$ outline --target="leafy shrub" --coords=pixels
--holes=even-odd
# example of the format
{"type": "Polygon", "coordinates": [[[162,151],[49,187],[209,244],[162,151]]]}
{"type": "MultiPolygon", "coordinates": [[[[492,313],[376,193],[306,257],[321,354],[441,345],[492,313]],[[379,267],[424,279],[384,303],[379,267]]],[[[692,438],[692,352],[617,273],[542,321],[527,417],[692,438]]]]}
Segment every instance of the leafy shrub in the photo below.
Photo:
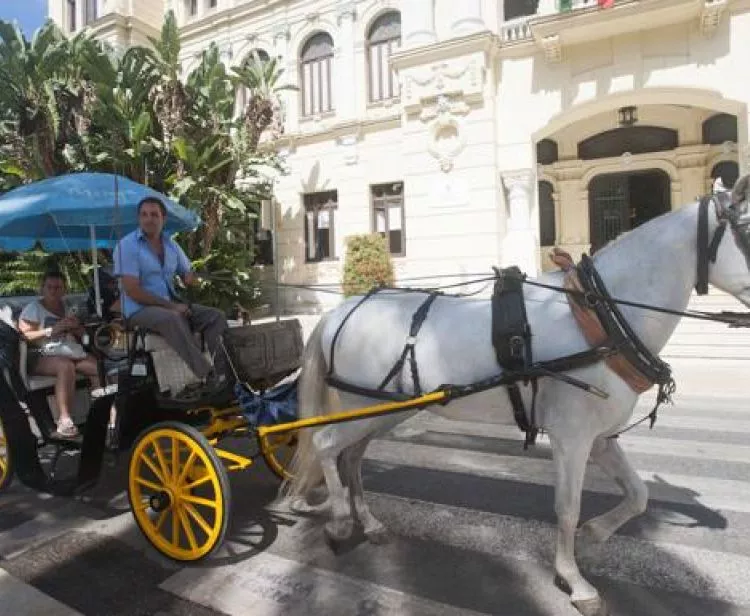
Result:
{"type": "Polygon", "coordinates": [[[351,235],[347,240],[347,248],[344,265],[343,281],[342,285],[345,296],[350,296],[365,293],[375,286],[392,286],[394,282],[394,272],[392,260],[385,239],[378,234],[351,235]]]}

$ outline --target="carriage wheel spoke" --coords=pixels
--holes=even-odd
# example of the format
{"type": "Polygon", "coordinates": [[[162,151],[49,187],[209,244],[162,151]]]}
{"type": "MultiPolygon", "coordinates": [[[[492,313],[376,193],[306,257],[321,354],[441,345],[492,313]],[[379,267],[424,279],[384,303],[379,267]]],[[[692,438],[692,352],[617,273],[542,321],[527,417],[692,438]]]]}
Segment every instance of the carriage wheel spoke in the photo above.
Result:
{"type": "Polygon", "coordinates": [[[192,550],[196,550],[198,547],[197,542],[188,518],[183,509],[179,504],[175,504],[175,510],[177,511],[180,521],[181,525],[184,530],[191,548],[192,550]]]}
{"type": "Polygon", "coordinates": [[[157,468],[153,461],[144,453],[141,458],[145,464],[149,467],[156,477],[158,481],[162,483],[162,485],[166,485],[166,478],[162,475],[161,471],[157,468]]]}
{"type": "Polygon", "coordinates": [[[182,493],[181,498],[187,502],[212,508],[214,510],[218,508],[218,504],[214,501],[208,499],[187,494],[182,493]]]}
{"type": "Polygon", "coordinates": [[[210,536],[212,531],[211,527],[202,516],[190,502],[186,502],[182,504],[184,508],[187,512],[195,521],[202,529],[207,536],[210,536]]]}
{"type": "Polygon", "coordinates": [[[169,513],[170,509],[164,509],[160,514],[155,525],[155,528],[156,532],[159,532],[165,521],[168,513],[169,513]]]}
{"type": "Polygon", "coordinates": [[[176,485],[179,486],[185,481],[185,479],[197,456],[196,451],[191,451],[186,461],[178,478],[177,477],[176,485]]]}
{"type": "Polygon", "coordinates": [[[172,544],[177,547],[179,547],[180,541],[180,534],[179,527],[180,529],[179,519],[176,511],[176,507],[173,505],[168,509],[171,511],[172,523],[172,544]]]}
{"type": "Polygon", "coordinates": [[[205,476],[200,478],[193,482],[182,487],[183,491],[189,491],[207,482],[208,482],[212,479],[210,475],[205,476]]]}
{"type": "Polygon", "coordinates": [[[164,484],[167,485],[170,477],[169,470],[160,447],[156,438],[152,443],[152,447],[155,451],[164,480],[164,484]]]}
{"type": "Polygon", "coordinates": [[[174,481],[177,479],[179,472],[178,468],[179,466],[179,459],[180,441],[173,437],[172,436],[171,467],[171,477],[174,481]]]}
{"type": "Polygon", "coordinates": [[[136,483],[137,483],[157,492],[162,491],[163,487],[155,483],[137,476],[135,479],[136,483]]]}

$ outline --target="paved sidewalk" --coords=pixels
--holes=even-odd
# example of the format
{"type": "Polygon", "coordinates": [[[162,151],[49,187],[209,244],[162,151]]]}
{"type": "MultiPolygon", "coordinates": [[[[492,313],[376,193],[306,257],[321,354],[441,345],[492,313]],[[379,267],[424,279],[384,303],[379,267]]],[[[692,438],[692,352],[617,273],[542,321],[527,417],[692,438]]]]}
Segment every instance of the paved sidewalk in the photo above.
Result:
{"type": "Polygon", "coordinates": [[[38,590],[34,587],[16,578],[2,568],[2,561],[0,561],[0,603],[2,613],[8,615],[37,614],[47,616],[81,616],[80,612],[74,610],[38,590]]]}

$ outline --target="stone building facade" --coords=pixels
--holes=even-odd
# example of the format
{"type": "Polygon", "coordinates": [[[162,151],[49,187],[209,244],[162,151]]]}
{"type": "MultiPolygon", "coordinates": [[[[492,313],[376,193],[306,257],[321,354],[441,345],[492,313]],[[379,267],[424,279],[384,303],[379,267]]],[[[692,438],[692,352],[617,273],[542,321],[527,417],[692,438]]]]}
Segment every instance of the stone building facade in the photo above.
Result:
{"type": "MultiPolygon", "coordinates": [[[[750,51],[750,0],[615,0],[613,7],[588,0],[79,0],[49,0],[49,15],[66,29],[88,27],[120,49],[157,34],[165,10],[174,9],[181,27],[184,70],[189,72],[208,43],[216,41],[228,63],[239,63],[254,49],[282,59],[288,81],[301,89],[283,94],[285,134],[276,144],[291,173],[278,179],[274,204],[282,281],[297,283],[339,282],[347,235],[379,230],[388,237],[399,277],[488,272],[491,265],[516,263],[531,275],[547,268],[547,248],[555,243],[577,255],[595,248],[656,215],[679,207],[711,189],[717,176],[727,185],[750,168],[748,107],[750,83],[742,78],[750,51]]],[[[327,295],[296,291],[283,294],[284,310],[294,311],[339,301],[327,295]]]]}

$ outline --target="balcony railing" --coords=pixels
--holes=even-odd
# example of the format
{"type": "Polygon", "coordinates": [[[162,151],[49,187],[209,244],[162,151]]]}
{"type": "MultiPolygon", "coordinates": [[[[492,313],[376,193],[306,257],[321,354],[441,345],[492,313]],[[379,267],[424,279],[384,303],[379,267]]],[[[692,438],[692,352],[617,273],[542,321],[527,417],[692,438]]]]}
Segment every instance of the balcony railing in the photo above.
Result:
{"type": "Polygon", "coordinates": [[[731,0],[615,0],[611,9],[600,7],[598,0],[505,0],[506,14],[515,16],[502,24],[499,32],[501,43],[511,44],[534,40],[538,42],[553,36],[563,45],[575,44],[604,37],[637,31],[646,25],[656,27],[698,18],[703,34],[710,35],[716,28],[722,13],[731,0]]]}
{"type": "Polygon", "coordinates": [[[503,44],[510,44],[526,40],[530,40],[532,36],[528,21],[534,16],[523,16],[504,22],[501,28],[500,37],[503,44]]]}

